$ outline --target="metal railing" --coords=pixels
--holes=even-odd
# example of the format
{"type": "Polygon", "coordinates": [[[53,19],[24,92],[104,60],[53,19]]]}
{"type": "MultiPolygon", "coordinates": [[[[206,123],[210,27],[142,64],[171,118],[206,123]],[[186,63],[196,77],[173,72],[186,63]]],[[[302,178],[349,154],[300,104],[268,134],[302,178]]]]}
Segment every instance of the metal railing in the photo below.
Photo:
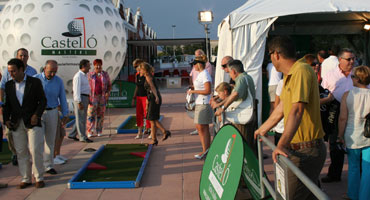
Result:
{"type": "MultiPolygon", "coordinates": [[[[263,142],[270,148],[273,150],[277,147],[270,141],[270,140],[263,136],[259,136],[258,140],[257,138],[258,144],[258,153],[259,169],[260,183],[261,195],[261,199],[265,198],[266,194],[265,187],[270,193],[273,198],[276,199],[276,193],[272,186],[266,177],[264,177],[263,152],[262,153],[263,146],[263,142]],[[261,138],[262,140],[261,142],[260,140],[261,138]]],[[[314,183],[298,168],[287,158],[283,156],[279,155],[278,154],[277,159],[288,167],[301,181],[318,199],[323,200],[329,200],[330,198],[314,183]]]]}

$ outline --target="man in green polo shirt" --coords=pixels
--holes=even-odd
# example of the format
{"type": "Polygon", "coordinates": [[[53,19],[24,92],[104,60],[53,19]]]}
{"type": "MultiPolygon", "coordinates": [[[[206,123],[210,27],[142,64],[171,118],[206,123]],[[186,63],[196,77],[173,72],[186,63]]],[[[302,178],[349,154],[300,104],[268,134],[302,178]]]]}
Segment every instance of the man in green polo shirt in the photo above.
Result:
{"type": "MultiPolygon", "coordinates": [[[[321,122],[318,85],[316,76],[310,65],[300,60],[296,61],[295,54],[295,47],[293,41],[287,37],[280,36],[272,39],[268,45],[269,54],[276,69],[284,74],[284,84],[280,103],[267,120],[259,129],[255,131],[255,138],[258,135],[264,135],[284,117],[284,131],[276,149],[272,153],[274,162],[276,162],[276,158],[279,154],[287,157],[308,177],[315,183],[318,183],[318,178],[324,164],[326,157],[326,148],[322,138],[324,134],[321,122]]],[[[303,185],[293,173],[289,173],[288,179],[289,195],[290,199],[315,199],[313,194],[303,185]]]]}
{"type": "MultiPolygon", "coordinates": [[[[247,74],[244,70],[243,63],[239,60],[232,60],[228,65],[229,74],[231,79],[235,81],[235,85],[229,97],[228,97],[223,101],[214,107],[220,107],[215,114],[217,116],[224,112],[229,105],[235,101],[239,100],[243,101],[247,99],[248,95],[248,87],[252,95],[253,101],[255,98],[255,86],[252,77],[247,74]]],[[[246,124],[232,124],[236,127],[247,142],[248,145],[255,151],[256,144],[253,136],[255,119],[253,117],[250,122],[246,124]]]]}

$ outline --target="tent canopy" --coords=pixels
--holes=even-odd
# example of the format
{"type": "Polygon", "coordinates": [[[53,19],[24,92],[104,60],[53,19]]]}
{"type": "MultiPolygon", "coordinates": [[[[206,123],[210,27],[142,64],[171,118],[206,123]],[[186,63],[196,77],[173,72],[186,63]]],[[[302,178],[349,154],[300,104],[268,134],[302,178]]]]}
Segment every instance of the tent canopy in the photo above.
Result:
{"type": "MultiPolygon", "coordinates": [[[[256,97],[262,103],[262,64],[265,54],[266,37],[269,35],[306,35],[319,34],[323,35],[334,34],[358,34],[363,33],[363,27],[365,23],[369,23],[370,15],[370,5],[369,0],[312,0],[308,1],[286,0],[249,0],[239,8],[233,11],[219,24],[218,31],[219,40],[215,81],[216,87],[220,82],[229,80],[228,74],[225,74],[220,65],[221,60],[224,56],[231,55],[235,59],[241,60],[247,73],[252,76],[256,89],[256,97]]],[[[259,123],[261,123],[261,103],[258,105],[259,115],[259,123]]],[[[365,36],[370,34],[366,32],[365,36]]],[[[368,45],[366,40],[366,46],[368,45]]]]}
{"type": "Polygon", "coordinates": [[[370,5],[368,0],[312,0],[308,1],[286,0],[249,0],[243,5],[229,14],[230,18],[230,25],[231,29],[275,17],[302,14],[315,14],[313,15],[307,15],[301,18],[302,21],[310,20],[318,22],[321,21],[340,21],[344,20],[343,17],[336,16],[332,16],[332,13],[360,13],[362,14],[348,15],[342,15],[345,16],[352,16],[351,18],[364,23],[370,19],[370,5]]]}

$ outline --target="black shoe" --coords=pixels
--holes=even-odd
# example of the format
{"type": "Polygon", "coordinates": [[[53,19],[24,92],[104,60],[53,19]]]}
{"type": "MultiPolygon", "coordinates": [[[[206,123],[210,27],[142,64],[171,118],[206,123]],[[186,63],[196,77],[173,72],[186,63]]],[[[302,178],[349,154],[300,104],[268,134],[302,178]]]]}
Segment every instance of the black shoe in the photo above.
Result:
{"type": "Polygon", "coordinates": [[[74,141],[78,141],[80,140],[76,137],[68,136],[68,138],[74,140],[74,141]]]}
{"type": "Polygon", "coordinates": [[[153,139],[155,140],[151,140],[153,141],[149,143],[149,145],[152,144],[150,145],[157,146],[158,144],[158,140],[157,139],[153,139]]]}
{"type": "Polygon", "coordinates": [[[86,140],[82,141],[83,142],[88,143],[92,143],[93,141],[87,138],[86,140]]]}
{"type": "Polygon", "coordinates": [[[171,132],[169,131],[165,131],[165,133],[162,139],[162,141],[164,141],[168,139],[168,137],[171,137],[171,132]]]}
{"type": "Polygon", "coordinates": [[[17,156],[18,155],[12,155],[11,162],[12,160],[12,165],[17,166],[18,165],[17,156]]]}
{"type": "Polygon", "coordinates": [[[321,181],[324,183],[339,182],[341,181],[341,179],[333,178],[329,176],[327,176],[322,178],[321,177],[321,181]]]}
{"type": "Polygon", "coordinates": [[[57,174],[56,170],[53,168],[50,169],[45,172],[50,174],[54,175],[57,174]]]}

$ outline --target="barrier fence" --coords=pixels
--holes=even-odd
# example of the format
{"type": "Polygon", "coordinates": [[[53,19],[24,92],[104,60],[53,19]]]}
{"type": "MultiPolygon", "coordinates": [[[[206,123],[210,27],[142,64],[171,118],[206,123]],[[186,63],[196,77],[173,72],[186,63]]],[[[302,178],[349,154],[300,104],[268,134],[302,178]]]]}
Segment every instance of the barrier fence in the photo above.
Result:
{"type": "MultiPolygon", "coordinates": [[[[275,190],[266,177],[264,177],[263,153],[262,151],[263,147],[263,143],[273,150],[277,147],[269,140],[269,139],[263,136],[259,136],[258,140],[258,151],[259,173],[260,181],[261,199],[266,198],[266,194],[265,187],[270,192],[271,196],[275,199],[282,199],[289,200],[289,198],[284,191],[277,194],[275,190]],[[285,195],[285,197],[281,198],[281,195],[285,195]]],[[[323,200],[329,200],[330,198],[314,183],[298,168],[286,157],[279,154],[277,158],[279,164],[280,163],[290,169],[301,181],[318,199],[323,200]]],[[[286,187],[287,183],[286,185],[283,187],[286,187]]],[[[277,183],[274,184],[277,185],[277,183]]]]}

